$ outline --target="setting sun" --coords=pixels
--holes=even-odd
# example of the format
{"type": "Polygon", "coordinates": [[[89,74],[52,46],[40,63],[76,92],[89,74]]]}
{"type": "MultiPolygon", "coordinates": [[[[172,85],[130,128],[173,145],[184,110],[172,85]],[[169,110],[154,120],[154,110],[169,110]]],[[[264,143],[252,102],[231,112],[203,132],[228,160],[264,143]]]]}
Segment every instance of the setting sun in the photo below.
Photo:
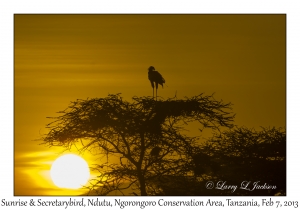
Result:
{"type": "Polygon", "coordinates": [[[82,158],[76,155],[72,154],[69,154],[58,157],[53,163],[50,171],[50,175],[52,180],[57,187],[64,188],[76,189],[80,188],[87,183],[88,179],[89,179],[90,173],[88,165],[86,161],[82,158]]]}
{"type": "MultiPolygon", "coordinates": [[[[286,128],[286,37],[287,14],[97,14],[13,14],[13,37],[14,135],[13,164],[7,164],[14,169],[14,196],[37,196],[136,195],[216,195],[213,191],[204,189],[206,176],[238,181],[241,173],[241,179],[277,184],[276,190],[286,193],[286,173],[285,130],[270,130],[269,128],[286,128]],[[236,153],[232,155],[233,147],[226,150],[223,144],[230,145],[229,138],[244,139],[244,134],[250,143],[235,144],[236,153]],[[250,140],[261,136],[270,137],[275,137],[274,144],[257,141],[257,147],[250,140]],[[158,91],[151,76],[154,70],[161,75],[158,91]],[[212,149],[210,140],[223,138],[227,141],[215,143],[212,149]],[[235,157],[237,152],[241,153],[240,159],[235,157]],[[220,154],[217,148],[222,148],[224,152],[220,154]],[[235,128],[239,128],[244,132],[240,133],[235,128]],[[247,165],[251,166],[251,174],[247,165]],[[201,177],[196,179],[188,176],[201,177]],[[246,164],[239,164],[240,160],[246,164]]],[[[258,190],[244,193],[260,195],[273,195],[277,192],[258,190]]],[[[220,195],[225,195],[225,191],[218,191],[220,195]]],[[[233,195],[243,194],[241,190],[233,195]]]]}

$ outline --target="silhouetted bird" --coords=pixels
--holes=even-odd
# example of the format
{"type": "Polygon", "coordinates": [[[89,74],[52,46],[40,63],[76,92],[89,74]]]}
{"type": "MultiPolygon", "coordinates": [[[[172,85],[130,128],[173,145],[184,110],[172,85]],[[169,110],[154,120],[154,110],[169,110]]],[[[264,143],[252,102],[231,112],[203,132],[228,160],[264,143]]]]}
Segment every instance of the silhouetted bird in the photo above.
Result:
{"type": "Polygon", "coordinates": [[[163,88],[163,83],[165,83],[165,80],[159,72],[155,70],[156,69],[152,66],[151,65],[148,69],[148,78],[150,81],[151,85],[153,89],[153,99],[154,97],[154,84],[155,82],[156,92],[156,101],[157,99],[157,94],[158,84],[160,84],[163,88]]]}

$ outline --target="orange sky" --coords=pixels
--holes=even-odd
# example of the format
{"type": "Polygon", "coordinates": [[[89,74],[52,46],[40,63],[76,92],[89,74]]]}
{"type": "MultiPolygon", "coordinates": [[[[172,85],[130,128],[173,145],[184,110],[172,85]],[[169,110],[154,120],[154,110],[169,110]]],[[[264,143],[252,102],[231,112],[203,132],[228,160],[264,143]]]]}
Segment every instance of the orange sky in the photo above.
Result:
{"type": "MultiPolygon", "coordinates": [[[[110,93],[122,93],[125,99],[130,100],[132,96],[152,96],[152,89],[147,77],[147,69],[152,64],[166,79],[166,87],[158,90],[158,95],[166,99],[175,95],[179,98],[196,95],[203,92],[207,94],[215,93],[215,98],[234,103],[233,110],[236,115],[235,124],[258,128],[262,126],[286,126],[286,15],[280,15],[14,15],[14,119],[15,195],[49,194],[58,193],[44,175],[38,175],[47,171],[61,149],[50,149],[33,140],[47,132],[45,125],[51,121],[46,116],[57,116],[56,112],[65,109],[71,101],[96,97],[105,97],[110,93]]],[[[94,158],[86,155],[89,160],[94,158]]]]}

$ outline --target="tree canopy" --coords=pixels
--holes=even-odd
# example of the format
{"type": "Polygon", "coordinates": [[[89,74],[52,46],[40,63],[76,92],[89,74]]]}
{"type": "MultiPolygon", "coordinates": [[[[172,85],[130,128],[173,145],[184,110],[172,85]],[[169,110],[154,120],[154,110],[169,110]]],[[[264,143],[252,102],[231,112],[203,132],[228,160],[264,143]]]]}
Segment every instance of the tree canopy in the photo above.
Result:
{"type": "MultiPolygon", "coordinates": [[[[195,175],[202,178],[202,182],[209,181],[213,181],[216,183],[226,181],[227,185],[236,184],[242,188],[242,183],[247,184],[249,190],[241,189],[237,190],[234,194],[230,191],[213,190],[209,193],[213,195],[285,195],[286,191],[286,132],[284,128],[278,128],[272,127],[266,128],[262,127],[260,131],[243,127],[235,127],[215,135],[197,147],[197,151],[193,155],[193,159],[195,175]],[[261,190],[252,190],[256,182],[258,185],[275,186],[271,189],[261,190]]],[[[202,185],[193,193],[200,194],[207,193],[207,189],[202,185]]]]}
{"type": "Polygon", "coordinates": [[[133,97],[130,102],[123,99],[120,94],[113,94],[103,98],[96,98],[74,101],[63,111],[58,112],[59,117],[49,117],[53,121],[47,125],[49,132],[39,140],[49,146],[59,146],[69,149],[75,145],[80,152],[88,151],[103,159],[101,163],[94,165],[92,169],[98,171],[99,175],[91,181],[90,194],[108,195],[114,192],[125,194],[129,191],[134,195],[272,195],[276,194],[285,195],[286,191],[286,134],[285,129],[272,127],[268,128],[263,128],[259,131],[234,125],[234,115],[232,111],[232,104],[214,99],[213,95],[206,96],[202,94],[189,98],[181,99],[173,98],[155,101],[152,97],[133,97]],[[238,190],[234,192],[227,190],[208,189],[206,183],[211,182],[217,184],[224,181],[228,184],[240,185],[257,183],[275,187],[264,190],[238,190]],[[205,128],[211,130],[211,136],[204,141],[198,136],[187,135],[185,131],[186,125],[196,122],[201,133],[205,128]]]}
{"type": "Polygon", "coordinates": [[[60,116],[50,118],[54,121],[47,125],[49,131],[41,140],[49,146],[61,146],[69,149],[74,145],[80,143],[79,151],[96,151],[97,155],[107,157],[107,162],[96,165],[93,169],[99,171],[100,175],[94,180],[92,190],[101,195],[106,195],[114,191],[122,192],[126,189],[131,188],[134,194],[141,195],[155,195],[164,194],[163,189],[158,187],[161,180],[170,177],[192,177],[194,172],[191,163],[199,138],[183,134],[184,125],[194,122],[198,122],[200,132],[207,127],[219,133],[221,128],[233,128],[234,115],[231,110],[231,103],[226,103],[214,99],[213,95],[206,96],[202,94],[190,98],[180,99],[174,98],[156,101],[151,97],[133,97],[131,102],[124,100],[119,93],[103,98],[96,98],[74,101],[63,111],[59,112],[60,116]]]}

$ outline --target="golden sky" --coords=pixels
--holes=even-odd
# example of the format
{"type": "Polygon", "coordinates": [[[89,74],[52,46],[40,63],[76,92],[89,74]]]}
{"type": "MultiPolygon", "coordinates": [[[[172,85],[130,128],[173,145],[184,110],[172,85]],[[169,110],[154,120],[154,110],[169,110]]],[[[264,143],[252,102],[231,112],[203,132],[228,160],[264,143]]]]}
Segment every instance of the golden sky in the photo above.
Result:
{"type": "MultiPolygon", "coordinates": [[[[152,96],[152,89],[147,76],[148,68],[151,64],[162,74],[166,81],[164,89],[158,88],[158,95],[165,99],[172,97],[177,93],[178,98],[197,95],[204,92],[209,95],[215,92],[215,98],[233,103],[233,111],[236,115],[235,124],[249,127],[270,126],[282,127],[286,125],[286,15],[281,15],[14,15],[14,115],[15,195],[46,195],[63,193],[53,186],[47,177],[47,171],[61,149],[46,147],[33,140],[47,132],[45,125],[50,122],[47,116],[57,116],[56,112],[65,109],[71,101],[96,97],[105,97],[109,94],[120,93],[129,101],[134,96],[152,96]]],[[[86,155],[91,162],[95,161],[92,156],[86,155]]]]}

